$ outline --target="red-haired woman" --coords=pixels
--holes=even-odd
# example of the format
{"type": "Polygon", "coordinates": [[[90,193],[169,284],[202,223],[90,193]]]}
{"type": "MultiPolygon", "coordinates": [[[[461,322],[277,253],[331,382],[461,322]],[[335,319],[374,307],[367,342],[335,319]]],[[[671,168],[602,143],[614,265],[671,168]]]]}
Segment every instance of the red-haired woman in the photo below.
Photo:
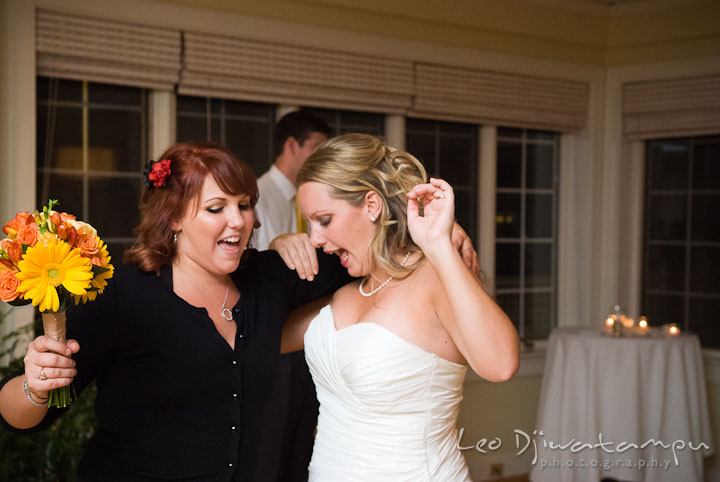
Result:
{"type": "Polygon", "coordinates": [[[96,379],[98,391],[96,406],[98,425],[77,471],[79,481],[141,481],[154,480],[235,481],[254,480],[254,453],[261,408],[273,381],[279,354],[282,323],[288,310],[335,290],[350,279],[341,267],[328,256],[321,255],[319,273],[312,283],[298,279],[276,253],[246,249],[255,223],[253,208],[258,197],[255,178],[249,167],[219,145],[200,143],[183,143],[171,147],[146,172],[148,188],[141,197],[137,244],[125,254],[129,264],[118,268],[103,295],[94,302],[69,310],[67,346],[42,335],[30,343],[25,360],[25,374],[4,380],[0,392],[0,413],[7,425],[18,430],[39,429],[51,423],[63,410],[46,408],[47,391],[73,383],[78,393],[96,379]]]}

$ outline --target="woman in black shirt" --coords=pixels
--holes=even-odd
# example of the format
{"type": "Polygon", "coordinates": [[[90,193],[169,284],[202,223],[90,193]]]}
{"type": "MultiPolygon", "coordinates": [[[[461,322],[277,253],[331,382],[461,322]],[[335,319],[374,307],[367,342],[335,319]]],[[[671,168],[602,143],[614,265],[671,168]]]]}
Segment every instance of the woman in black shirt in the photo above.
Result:
{"type": "Polygon", "coordinates": [[[38,430],[50,424],[64,410],[46,407],[47,391],[73,382],[78,393],[96,379],[98,391],[96,406],[98,425],[79,467],[78,480],[129,481],[166,480],[227,481],[255,481],[254,447],[264,400],[272,384],[280,351],[280,334],[285,314],[291,309],[333,291],[350,279],[332,257],[320,253],[320,270],[313,282],[300,280],[274,252],[258,252],[247,247],[255,222],[253,210],[258,194],[252,170],[219,145],[185,143],[170,147],[149,171],[148,189],[143,193],[137,244],[125,254],[130,264],[118,267],[106,290],[96,301],[68,310],[68,345],[40,336],[30,343],[25,360],[25,374],[4,380],[0,392],[0,413],[7,425],[16,430],[38,430]],[[47,379],[39,379],[41,367],[47,379]]]}

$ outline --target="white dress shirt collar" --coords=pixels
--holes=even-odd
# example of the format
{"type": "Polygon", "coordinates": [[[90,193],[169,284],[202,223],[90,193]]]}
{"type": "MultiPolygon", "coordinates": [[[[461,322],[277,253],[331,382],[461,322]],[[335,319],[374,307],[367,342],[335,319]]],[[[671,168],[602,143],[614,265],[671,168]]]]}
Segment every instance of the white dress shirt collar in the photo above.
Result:
{"type": "Polygon", "coordinates": [[[296,193],[296,188],[294,184],[273,164],[270,168],[269,175],[275,183],[278,188],[287,201],[292,200],[296,193]]]}

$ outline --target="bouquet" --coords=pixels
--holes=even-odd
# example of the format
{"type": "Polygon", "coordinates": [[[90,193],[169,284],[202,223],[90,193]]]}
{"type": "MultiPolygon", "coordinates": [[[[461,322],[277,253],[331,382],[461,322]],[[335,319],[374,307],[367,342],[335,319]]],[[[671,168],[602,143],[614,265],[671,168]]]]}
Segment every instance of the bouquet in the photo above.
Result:
{"type": "MultiPolygon", "coordinates": [[[[38,308],[42,316],[45,335],[62,342],[66,341],[65,310],[71,299],[76,304],[95,300],[98,294],[102,294],[114,271],[106,245],[97,235],[96,231],[91,225],[77,220],[75,216],[52,210],[59,201],[51,199],[42,211],[20,212],[1,229],[7,237],[0,242],[0,300],[15,306],[31,303],[38,308]]],[[[70,385],[49,391],[48,406],[67,407],[72,401],[70,385]]]]}

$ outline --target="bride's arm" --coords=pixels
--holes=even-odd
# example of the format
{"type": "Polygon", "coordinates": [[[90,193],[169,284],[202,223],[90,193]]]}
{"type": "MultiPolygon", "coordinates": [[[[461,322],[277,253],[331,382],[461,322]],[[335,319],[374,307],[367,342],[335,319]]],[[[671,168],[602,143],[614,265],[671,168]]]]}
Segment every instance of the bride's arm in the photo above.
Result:
{"type": "Polygon", "coordinates": [[[449,184],[439,179],[431,179],[429,184],[417,185],[408,195],[408,224],[413,239],[422,249],[426,257],[433,267],[443,289],[434,293],[433,300],[436,312],[458,348],[473,370],[480,376],[491,381],[503,381],[509,379],[517,370],[519,362],[519,337],[512,323],[502,310],[482,288],[479,282],[466,267],[450,240],[454,206],[454,193],[449,184]],[[419,215],[418,202],[423,204],[423,216],[419,215]]]}
{"type": "Polygon", "coordinates": [[[281,341],[281,353],[288,353],[304,349],[304,335],[308,327],[310,322],[319,312],[322,308],[330,302],[331,296],[326,296],[306,304],[290,312],[283,326],[281,341]]]}

